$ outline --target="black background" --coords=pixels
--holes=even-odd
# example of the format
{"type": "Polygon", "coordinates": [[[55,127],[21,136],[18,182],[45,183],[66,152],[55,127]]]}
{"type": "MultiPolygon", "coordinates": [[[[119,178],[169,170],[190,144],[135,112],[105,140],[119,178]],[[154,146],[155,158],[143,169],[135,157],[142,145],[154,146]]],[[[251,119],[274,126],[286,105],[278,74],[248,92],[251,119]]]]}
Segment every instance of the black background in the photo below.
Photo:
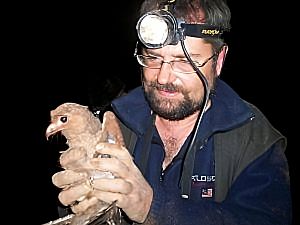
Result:
{"type": "MultiPolygon", "coordinates": [[[[115,76],[125,83],[128,90],[139,85],[139,70],[133,56],[133,52],[136,40],[135,26],[138,6],[141,1],[134,1],[119,1],[108,3],[104,5],[90,5],[81,3],[63,4],[53,3],[28,6],[17,5],[16,11],[8,18],[14,25],[9,27],[8,38],[8,46],[9,50],[5,58],[9,69],[5,72],[7,79],[2,85],[4,91],[3,102],[9,100],[5,107],[10,119],[5,121],[9,123],[12,119],[16,123],[7,129],[13,147],[9,152],[13,154],[13,169],[18,171],[18,180],[13,176],[8,176],[18,183],[11,196],[13,200],[10,209],[16,209],[27,212],[22,219],[30,224],[41,224],[57,218],[56,212],[57,190],[51,182],[51,176],[58,168],[58,151],[61,147],[60,140],[47,142],[44,135],[45,129],[49,122],[49,111],[59,104],[68,101],[89,104],[88,95],[88,88],[91,83],[99,83],[107,77],[115,76]],[[17,19],[12,15],[18,15],[17,19]]],[[[295,178],[295,152],[289,119],[293,114],[295,106],[289,103],[289,99],[294,96],[292,81],[295,73],[291,59],[290,37],[281,34],[282,28],[279,24],[284,20],[288,20],[286,10],[278,5],[266,6],[273,1],[267,1],[265,6],[250,5],[243,1],[228,1],[232,11],[232,31],[224,37],[229,46],[229,52],[223,70],[221,78],[231,85],[244,99],[257,105],[265,114],[274,126],[288,138],[288,147],[286,153],[291,169],[291,181],[294,200],[296,195],[295,178]]]]}

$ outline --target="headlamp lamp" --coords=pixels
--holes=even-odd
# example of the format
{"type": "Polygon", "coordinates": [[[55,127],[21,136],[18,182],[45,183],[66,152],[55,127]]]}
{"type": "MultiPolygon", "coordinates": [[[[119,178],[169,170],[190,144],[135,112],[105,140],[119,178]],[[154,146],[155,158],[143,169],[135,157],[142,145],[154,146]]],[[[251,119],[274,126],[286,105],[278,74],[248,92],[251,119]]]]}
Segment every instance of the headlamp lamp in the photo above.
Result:
{"type": "Polygon", "coordinates": [[[160,48],[169,44],[178,44],[178,24],[174,16],[170,12],[163,10],[157,10],[155,11],[149,12],[143,15],[139,20],[136,27],[139,39],[146,47],[151,48],[160,48]]]}
{"type": "Polygon", "coordinates": [[[145,47],[150,48],[161,48],[167,45],[176,45],[179,40],[183,40],[187,36],[202,38],[206,38],[208,37],[212,38],[216,38],[220,36],[222,32],[218,27],[205,24],[190,24],[186,23],[182,20],[176,18],[168,11],[161,9],[157,10],[151,11],[141,16],[137,23],[136,27],[138,35],[140,41],[145,47]]]}

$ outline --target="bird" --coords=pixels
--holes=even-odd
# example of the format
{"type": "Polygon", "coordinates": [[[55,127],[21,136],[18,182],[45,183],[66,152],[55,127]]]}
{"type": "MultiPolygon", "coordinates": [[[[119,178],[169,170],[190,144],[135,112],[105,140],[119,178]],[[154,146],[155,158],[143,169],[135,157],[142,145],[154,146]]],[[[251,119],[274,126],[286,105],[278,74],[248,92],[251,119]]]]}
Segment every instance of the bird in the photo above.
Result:
{"type": "MultiPolygon", "coordinates": [[[[71,185],[75,178],[77,183],[86,183],[92,192],[91,179],[104,178],[114,178],[113,174],[107,172],[92,170],[93,167],[89,164],[89,159],[97,157],[111,157],[108,155],[101,155],[96,150],[96,145],[102,142],[106,142],[113,143],[125,146],[122,134],[115,114],[111,111],[106,111],[103,115],[102,121],[90,110],[88,106],[72,102],[66,102],[61,104],[54,109],[50,111],[51,122],[46,129],[45,135],[48,140],[56,134],[60,133],[65,137],[68,148],[61,152],[59,160],[62,171],[66,174],[71,185]],[[82,179],[78,181],[78,173],[82,175],[82,179]]],[[[71,208],[74,213],[42,225],[65,225],[104,224],[117,225],[121,224],[121,210],[116,205],[116,201],[110,204],[101,201],[93,197],[89,198],[88,194],[81,200],[81,207],[88,205],[88,208],[76,209],[76,203],[71,208]],[[87,203],[95,201],[96,203],[91,205],[87,203]],[[82,204],[85,200],[86,204],[82,204]]],[[[61,188],[68,188],[61,183],[65,184],[66,180],[62,182],[55,173],[52,177],[53,184],[61,188]]]]}

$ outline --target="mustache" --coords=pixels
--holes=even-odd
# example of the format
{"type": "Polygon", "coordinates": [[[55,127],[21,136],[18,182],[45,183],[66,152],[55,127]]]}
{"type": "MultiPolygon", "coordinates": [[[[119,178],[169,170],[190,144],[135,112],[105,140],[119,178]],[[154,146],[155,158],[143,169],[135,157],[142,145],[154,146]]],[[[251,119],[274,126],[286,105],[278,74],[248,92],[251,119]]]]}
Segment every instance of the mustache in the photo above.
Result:
{"type": "Polygon", "coordinates": [[[156,81],[151,81],[153,82],[145,82],[145,85],[149,87],[154,88],[160,91],[177,92],[182,92],[182,88],[175,85],[171,83],[164,84],[160,84],[156,81]]]}

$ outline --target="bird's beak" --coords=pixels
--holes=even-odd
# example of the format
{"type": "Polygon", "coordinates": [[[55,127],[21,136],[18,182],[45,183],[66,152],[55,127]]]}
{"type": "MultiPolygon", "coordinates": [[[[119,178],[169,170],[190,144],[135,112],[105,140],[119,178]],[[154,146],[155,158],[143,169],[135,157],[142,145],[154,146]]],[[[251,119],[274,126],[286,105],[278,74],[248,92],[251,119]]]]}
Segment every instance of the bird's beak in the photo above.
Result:
{"type": "Polygon", "coordinates": [[[56,124],[50,124],[47,128],[45,134],[47,141],[49,138],[49,137],[53,135],[59,131],[55,125],[56,124]]]}

